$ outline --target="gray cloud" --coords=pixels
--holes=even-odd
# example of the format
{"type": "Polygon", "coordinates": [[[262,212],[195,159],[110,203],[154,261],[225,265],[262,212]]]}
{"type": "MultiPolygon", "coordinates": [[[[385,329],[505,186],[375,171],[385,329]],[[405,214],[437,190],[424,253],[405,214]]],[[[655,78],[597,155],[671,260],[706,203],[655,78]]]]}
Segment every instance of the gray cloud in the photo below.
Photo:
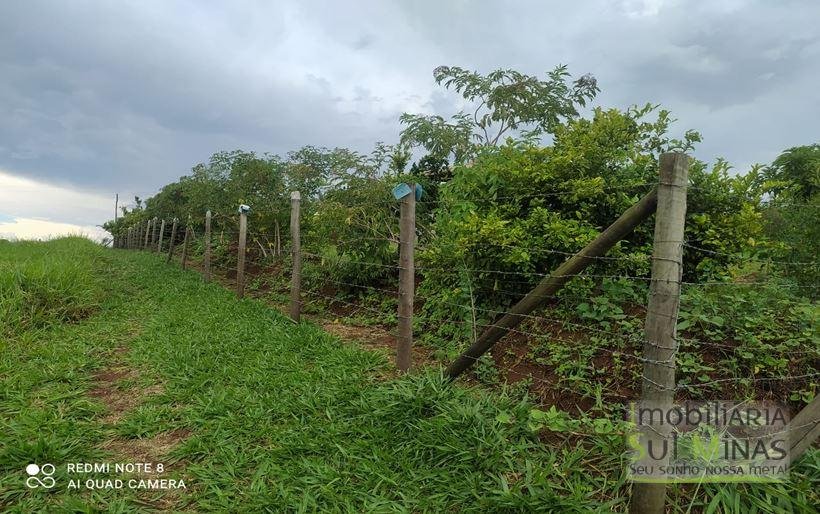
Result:
{"type": "Polygon", "coordinates": [[[447,63],[485,71],[505,66],[540,75],[559,63],[568,63],[573,74],[594,73],[603,91],[596,104],[621,108],[650,101],[662,104],[681,120],[673,130],[699,129],[706,139],[696,154],[705,160],[724,155],[742,169],[757,161],[771,161],[782,148],[817,140],[816,119],[820,104],[814,90],[820,81],[820,44],[815,20],[820,19],[819,3],[746,1],[698,3],[668,0],[573,2],[562,5],[533,1],[495,4],[462,0],[447,2],[337,2],[240,2],[219,5],[199,2],[23,2],[2,4],[0,15],[0,168],[15,174],[102,192],[147,193],[183,174],[216,150],[240,148],[283,153],[306,144],[349,147],[366,152],[376,140],[395,141],[399,133],[398,115],[404,111],[450,114],[460,105],[454,95],[441,92],[432,81],[432,68],[447,63]]]}

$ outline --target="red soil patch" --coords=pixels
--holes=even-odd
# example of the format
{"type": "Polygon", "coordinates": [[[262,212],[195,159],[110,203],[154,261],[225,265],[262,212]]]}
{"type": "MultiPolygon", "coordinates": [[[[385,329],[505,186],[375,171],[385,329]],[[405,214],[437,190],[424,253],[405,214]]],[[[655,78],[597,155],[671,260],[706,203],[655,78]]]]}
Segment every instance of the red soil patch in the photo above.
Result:
{"type": "MultiPolygon", "coordinates": [[[[106,407],[107,412],[103,420],[106,424],[116,424],[129,412],[150,396],[163,393],[164,388],[162,384],[155,384],[145,387],[130,387],[123,382],[141,377],[139,370],[127,367],[119,362],[114,362],[108,368],[98,371],[94,376],[94,386],[88,393],[91,397],[100,400],[106,407]]],[[[116,438],[103,443],[103,447],[132,462],[155,462],[169,449],[189,434],[187,430],[177,430],[151,438],[138,440],[116,438]],[[140,460],[147,456],[153,459],[140,460]]],[[[128,351],[126,348],[117,348],[112,354],[118,358],[128,351]]]]}

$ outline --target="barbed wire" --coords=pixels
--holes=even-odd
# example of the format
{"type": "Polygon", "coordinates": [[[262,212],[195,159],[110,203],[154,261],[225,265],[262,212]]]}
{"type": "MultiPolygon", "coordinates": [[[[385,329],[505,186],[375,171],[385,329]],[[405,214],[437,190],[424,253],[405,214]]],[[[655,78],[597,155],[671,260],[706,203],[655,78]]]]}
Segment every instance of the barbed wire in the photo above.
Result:
{"type": "MultiPolygon", "coordinates": [[[[740,350],[741,346],[732,346],[689,338],[677,338],[673,347],[666,348],[673,351],[673,355],[667,360],[650,360],[636,354],[639,348],[627,349],[612,349],[601,346],[578,348],[578,354],[587,353],[589,358],[598,353],[608,354],[615,358],[631,359],[636,362],[667,366],[674,368],[681,342],[696,345],[703,345],[723,348],[733,351],[740,350]]],[[[791,381],[817,377],[820,373],[799,374],[774,377],[743,377],[717,378],[695,384],[688,384],[681,382],[672,387],[655,384],[656,387],[677,391],[702,389],[724,383],[737,383],[781,381],[791,381]]],[[[564,328],[570,327],[577,332],[603,334],[609,339],[614,335],[628,346],[646,343],[636,334],[613,334],[611,330],[604,330],[573,322],[567,320],[529,314],[520,314],[516,316],[532,321],[553,323],[564,328]]],[[[442,322],[467,325],[484,329],[494,327],[531,338],[546,339],[567,344],[567,348],[572,348],[578,342],[555,334],[534,333],[516,328],[511,328],[476,320],[471,321],[436,318],[435,322],[442,322]]],[[[351,302],[310,289],[304,289],[305,294],[325,299],[331,304],[338,303],[351,307],[357,313],[364,311],[377,315],[382,320],[386,314],[384,310],[351,302]]],[[[341,281],[323,277],[320,283],[329,283],[368,290],[394,297],[398,292],[367,285],[341,281]]],[[[483,312],[497,316],[509,313],[505,311],[439,300],[442,304],[454,306],[473,313],[483,312]]],[[[213,262],[212,267],[236,273],[236,265],[226,266],[213,262]]],[[[508,372],[525,376],[521,371],[513,368],[503,368],[508,372]]],[[[197,239],[196,232],[191,230],[189,244],[197,239]]],[[[555,380],[543,380],[545,384],[555,387],[555,380]]],[[[251,260],[245,264],[261,264],[261,261],[251,260]]],[[[563,300],[568,298],[551,295],[544,295],[563,300]]],[[[791,354],[816,353],[817,352],[789,352],[791,354]]],[[[530,373],[530,380],[538,380],[530,373]]],[[[173,258],[177,260],[176,250],[173,258]]],[[[420,322],[426,322],[420,316],[420,322]]],[[[395,337],[395,333],[387,332],[395,337]]],[[[247,276],[253,275],[246,271],[247,276]]],[[[398,266],[388,266],[394,269],[398,266]]],[[[639,306],[648,312],[647,308],[639,306]]],[[[654,343],[659,347],[665,347],[654,343]]]]}
{"type": "MultiPolygon", "coordinates": [[[[627,279],[645,281],[652,281],[651,277],[644,277],[625,275],[586,274],[582,273],[574,274],[565,274],[559,275],[552,273],[526,272],[495,270],[471,268],[461,268],[456,270],[449,268],[442,268],[419,266],[413,268],[418,271],[452,272],[465,271],[480,273],[519,276],[531,276],[557,278],[583,277],[596,278],[627,279]]],[[[337,256],[325,256],[308,252],[302,252],[302,256],[310,257],[325,260],[330,260],[337,259],[340,263],[367,266],[397,269],[401,269],[401,266],[379,263],[360,261],[349,259],[341,259],[337,256]]]]}
{"type": "MultiPolygon", "coordinates": [[[[743,382],[762,382],[779,381],[788,382],[804,379],[818,377],[820,373],[816,372],[799,375],[790,375],[775,377],[737,377],[713,379],[697,384],[688,384],[681,382],[672,387],[657,383],[643,376],[635,382],[646,380],[659,389],[674,392],[686,390],[690,391],[710,387],[720,383],[743,382]]],[[[611,353],[615,356],[633,358],[640,362],[660,365],[675,368],[674,357],[666,361],[662,361],[647,359],[637,355],[615,350],[609,350],[598,347],[592,352],[602,351],[611,353]]],[[[462,353],[458,358],[465,358],[474,362],[479,362],[486,356],[475,357],[462,353]]],[[[513,368],[498,366],[498,361],[494,360],[495,364],[502,370],[519,374],[523,373],[513,368]]],[[[510,330],[523,335],[535,336],[537,335],[515,329],[510,330]]],[[[563,342],[574,343],[578,342],[569,340],[558,340],[563,342]]],[[[551,387],[556,384],[552,381],[546,381],[551,387]]],[[[534,381],[539,378],[530,376],[534,381]]],[[[640,384],[635,384],[637,388],[640,384]]]]}
{"type": "MultiPolygon", "coordinates": [[[[658,182],[645,182],[647,183],[627,184],[617,185],[613,184],[598,188],[592,188],[580,191],[576,190],[571,190],[547,192],[539,192],[530,194],[518,195],[509,195],[482,197],[477,197],[469,199],[465,198],[442,198],[434,200],[430,199],[427,200],[423,199],[414,202],[418,205],[432,205],[445,203],[449,205],[461,203],[464,204],[472,204],[490,201],[526,200],[574,196],[592,196],[600,194],[607,191],[620,191],[632,189],[653,187],[658,185],[658,182]]],[[[377,204],[399,205],[400,200],[390,199],[384,200],[368,200],[368,203],[377,204]]],[[[335,201],[341,205],[345,205],[343,202],[335,201]]]]}
{"type": "MultiPolygon", "coordinates": [[[[587,324],[573,323],[563,319],[531,315],[520,315],[524,318],[577,327],[578,331],[587,332],[592,331],[610,336],[619,334],[613,333],[611,329],[607,330],[597,329],[587,324]]],[[[364,290],[368,290],[394,297],[398,295],[398,290],[389,290],[368,285],[342,281],[328,278],[321,278],[321,283],[330,283],[364,290]]],[[[743,349],[740,345],[734,346],[690,338],[678,338],[678,340],[694,344],[731,350],[735,352],[743,349]]],[[[487,309],[459,303],[437,300],[437,303],[453,306],[469,311],[473,310],[498,314],[508,314],[506,310],[487,309]]],[[[815,354],[820,355],[820,349],[813,351],[790,351],[790,355],[815,354]]],[[[663,316],[667,315],[655,312],[642,305],[636,304],[630,304],[642,309],[648,313],[663,316]]],[[[444,318],[436,318],[436,322],[460,322],[462,321],[444,318]]],[[[539,334],[526,333],[535,337],[555,337],[551,334],[539,334]]],[[[497,325],[482,323],[481,326],[508,329],[497,325]]],[[[546,295],[539,295],[543,297],[559,299],[568,299],[564,297],[546,295]]],[[[630,340],[640,341],[640,336],[634,334],[629,336],[630,340]]],[[[421,318],[421,314],[416,314],[416,318],[421,318]]],[[[585,299],[580,296],[573,299],[585,299]]]]}
{"type": "MultiPolygon", "coordinates": [[[[611,330],[605,330],[597,329],[588,325],[569,322],[564,319],[552,318],[544,316],[520,315],[528,319],[542,321],[575,327],[578,331],[587,332],[592,331],[610,336],[614,335],[611,330]]],[[[397,296],[397,291],[387,290],[371,286],[323,278],[322,283],[331,283],[388,294],[392,297],[397,296]]],[[[689,343],[726,349],[736,352],[744,349],[740,346],[734,346],[688,338],[681,338],[689,343]]],[[[474,310],[488,312],[496,314],[506,314],[506,311],[478,308],[471,305],[463,305],[452,302],[438,301],[441,303],[461,308],[470,311],[474,310]]],[[[518,330],[518,332],[535,337],[545,337],[555,339],[555,334],[537,334],[525,332],[518,330]]],[[[515,330],[490,323],[475,323],[485,328],[495,327],[511,331],[515,330]]],[[[791,355],[814,354],[820,354],[818,351],[807,351],[803,352],[793,351],[791,355]]],[[[461,323],[461,320],[436,318],[436,322],[446,322],[461,323]]],[[[627,336],[627,340],[639,341],[640,337],[635,334],[627,336]]],[[[639,306],[649,312],[645,307],[639,306]]]]}

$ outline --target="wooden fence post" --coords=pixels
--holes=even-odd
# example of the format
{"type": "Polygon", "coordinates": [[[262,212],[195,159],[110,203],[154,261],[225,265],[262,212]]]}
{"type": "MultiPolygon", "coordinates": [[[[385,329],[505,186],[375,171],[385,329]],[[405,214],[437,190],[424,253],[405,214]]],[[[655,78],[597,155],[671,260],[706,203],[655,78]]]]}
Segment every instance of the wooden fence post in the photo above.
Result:
{"type": "Polygon", "coordinates": [[[128,230],[128,244],[127,248],[130,250],[133,249],[133,236],[134,228],[132,225],[128,230]]]}
{"type": "Polygon", "coordinates": [[[172,223],[172,227],[170,239],[169,244],[169,249],[166,260],[166,263],[170,263],[174,251],[175,245],[175,241],[178,222],[178,218],[174,218],[172,223]]]}
{"type": "MultiPolygon", "coordinates": [[[[660,407],[665,413],[674,401],[677,342],[676,331],[682,275],[682,250],[686,212],[689,157],[682,153],[665,153],[660,156],[658,195],[653,246],[652,271],[643,350],[643,377],[641,402],[653,408],[660,407]]],[[[629,512],[636,514],[661,514],[665,511],[666,483],[634,482],[629,512]]],[[[670,430],[670,425],[662,422],[654,426],[641,427],[641,444],[644,449],[651,441],[653,447],[657,448],[666,443],[670,430]]],[[[665,458],[653,463],[657,466],[664,466],[668,461],[667,453],[665,458]]]]}
{"type": "Polygon", "coordinates": [[[280,224],[277,219],[275,222],[275,250],[274,255],[278,257],[281,256],[282,252],[281,241],[280,224]]]}
{"type": "Polygon", "coordinates": [[[157,240],[158,224],[158,218],[154,217],[152,221],[152,231],[149,250],[153,251],[155,250],[157,240]]]}
{"type": "Polygon", "coordinates": [[[247,210],[241,205],[239,209],[240,215],[237,265],[236,288],[237,297],[241,299],[244,297],[245,280],[245,268],[247,220],[247,210]]]}
{"type": "Polygon", "coordinates": [[[814,397],[814,399],[810,404],[805,407],[795,416],[791,420],[789,427],[790,454],[789,457],[792,463],[798,460],[812,445],[817,440],[820,435],[820,395],[814,397]]]}
{"type": "Polygon", "coordinates": [[[190,234],[191,217],[189,214],[186,224],[181,261],[181,265],[182,269],[186,269],[188,253],[189,240],[190,234]]]}
{"type": "Polygon", "coordinates": [[[146,250],[148,249],[149,242],[149,238],[151,231],[152,224],[152,220],[148,220],[146,223],[146,227],[144,237],[144,241],[141,249],[146,250]]]}
{"type": "Polygon", "coordinates": [[[205,220],[204,248],[203,265],[204,281],[209,282],[211,278],[211,219],[212,215],[210,210],[207,210],[205,220]]]}
{"type": "Polygon", "coordinates": [[[292,271],[290,309],[290,317],[296,322],[300,322],[301,310],[301,251],[300,228],[300,206],[301,196],[299,191],[293,191],[291,194],[291,214],[290,223],[291,239],[292,271]]]}
{"type": "Polygon", "coordinates": [[[161,254],[162,252],[162,246],[164,235],[165,222],[164,218],[161,222],[161,224],[159,232],[159,236],[157,241],[156,252],[161,254]]]}
{"type": "Polygon", "coordinates": [[[398,319],[397,366],[400,371],[405,372],[410,370],[413,338],[413,310],[415,277],[414,262],[415,224],[415,184],[410,182],[409,187],[411,192],[402,198],[400,216],[400,237],[398,319]]]}

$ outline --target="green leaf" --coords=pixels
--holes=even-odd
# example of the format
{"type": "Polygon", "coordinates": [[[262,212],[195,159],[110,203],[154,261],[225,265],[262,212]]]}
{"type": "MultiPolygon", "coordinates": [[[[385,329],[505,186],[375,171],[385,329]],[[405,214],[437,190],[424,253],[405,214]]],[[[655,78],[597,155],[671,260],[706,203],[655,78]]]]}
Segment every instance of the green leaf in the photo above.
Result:
{"type": "Polygon", "coordinates": [[[500,423],[504,424],[508,424],[512,422],[513,418],[512,417],[509,413],[505,412],[500,412],[496,417],[495,419],[500,423]]]}

